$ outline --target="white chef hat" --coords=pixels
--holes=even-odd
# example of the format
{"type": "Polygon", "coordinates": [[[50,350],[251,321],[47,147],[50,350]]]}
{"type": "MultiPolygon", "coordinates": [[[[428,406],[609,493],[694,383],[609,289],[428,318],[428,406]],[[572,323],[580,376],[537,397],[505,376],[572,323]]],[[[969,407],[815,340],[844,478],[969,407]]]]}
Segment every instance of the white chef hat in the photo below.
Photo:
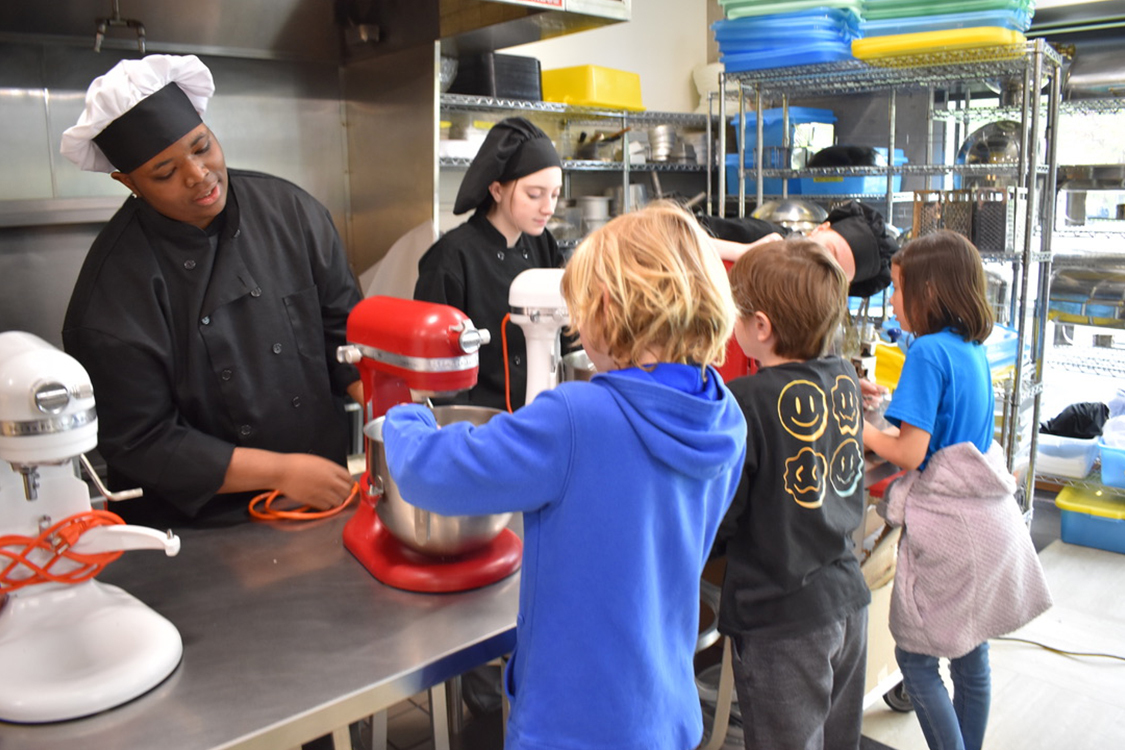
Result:
{"type": "Polygon", "coordinates": [[[199,125],[214,90],[214,83],[209,69],[195,56],[150,55],[138,60],[122,60],[105,74],[95,79],[87,90],[85,108],[77,123],[62,134],[60,153],[83,170],[106,172],[131,172],[199,125]]]}

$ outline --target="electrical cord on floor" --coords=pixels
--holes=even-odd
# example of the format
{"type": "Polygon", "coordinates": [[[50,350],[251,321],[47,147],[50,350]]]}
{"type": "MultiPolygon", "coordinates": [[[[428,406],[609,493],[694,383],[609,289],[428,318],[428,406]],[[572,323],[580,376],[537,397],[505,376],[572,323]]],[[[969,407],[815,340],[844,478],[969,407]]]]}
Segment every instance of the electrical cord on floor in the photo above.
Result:
{"type": "Polygon", "coordinates": [[[996,641],[1003,641],[1018,642],[1039,647],[1050,652],[1065,656],[1084,657],[1106,658],[1121,661],[1125,661],[1125,656],[1094,652],[1078,652],[1061,649],[1044,644],[1040,642],[1027,639],[1009,636],[1003,636],[990,639],[996,641]]]}

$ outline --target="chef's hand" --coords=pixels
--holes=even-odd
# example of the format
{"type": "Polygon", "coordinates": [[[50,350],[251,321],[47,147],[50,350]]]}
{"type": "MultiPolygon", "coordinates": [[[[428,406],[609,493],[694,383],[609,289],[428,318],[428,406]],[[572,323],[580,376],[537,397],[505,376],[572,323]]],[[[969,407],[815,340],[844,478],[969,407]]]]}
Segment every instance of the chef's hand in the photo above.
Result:
{"type": "Polygon", "coordinates": [[[782,240],[781,234],[775,233],[770,233],[751,243],[741,243],[715,238],[711,238],[711,242],[718,252],[721,259],[728,261],[736,261],[743,253],[752,248],[761,245],[782,240]]]}
{"type": "Polygon", "coordinates": [[[285,463],[285,467],[275,488],[283,495],[294,501],[321,510],[327,510],[342,504],[348,497],[355,481],[345,468],[329,460],[310,454],[287,454],[285,463]]]}
{"type": "Polygon", "coordinates": [[[339,505],[347,499],[354,483],[352,478],[345,468],[329,460],[315,455],[299,453],[281,453],[251,448],[235,447],[219,493],[276,490],[292,500],[322,510],[326,510],[339,505]]]}

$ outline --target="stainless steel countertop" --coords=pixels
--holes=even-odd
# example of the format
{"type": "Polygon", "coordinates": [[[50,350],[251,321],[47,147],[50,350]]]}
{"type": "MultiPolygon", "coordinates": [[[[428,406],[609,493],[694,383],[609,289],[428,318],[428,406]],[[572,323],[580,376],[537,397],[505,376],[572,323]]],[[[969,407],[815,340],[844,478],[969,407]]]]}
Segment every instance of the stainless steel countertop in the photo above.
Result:
{"type": "Polygon", "coordinates": [[[309,523],[249,523],[229,528],[176,530],[183,542],[180,554],[172,559],[151,551],[128,551],[97,578],[121,587],[169,619],[179,629],[184,643],[183,661],[163,683],[129,703],[85,719],[46,725],[0,724],[0,750],[80,748],[84,750],[243,748],[290,748],[387,707],[510,651],[514,645],[519,583],[519,573],[483,589],[455,594],[420,594],[396,590],[377,582],[344,548],[340,534],[351,510],[335,518],[309,523]]]}

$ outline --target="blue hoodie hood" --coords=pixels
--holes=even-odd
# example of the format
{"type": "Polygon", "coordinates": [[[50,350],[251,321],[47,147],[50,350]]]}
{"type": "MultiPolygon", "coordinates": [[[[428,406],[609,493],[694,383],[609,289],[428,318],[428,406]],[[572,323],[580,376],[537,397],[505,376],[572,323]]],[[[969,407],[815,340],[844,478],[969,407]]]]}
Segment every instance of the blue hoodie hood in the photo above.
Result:
{"type": "Polygon", "coordinates": [[[639,368],[620,370],[596,376],[591,382],[609,389],[630,424],[654,460],[665,464],[673,470],[702,479],[713,479],[730,470],[733,463],[742,464],[739,447],[745,443],[746,425],[740,409],[715,368],[676,364],[660,364],[650,371],[639,368]]]}

